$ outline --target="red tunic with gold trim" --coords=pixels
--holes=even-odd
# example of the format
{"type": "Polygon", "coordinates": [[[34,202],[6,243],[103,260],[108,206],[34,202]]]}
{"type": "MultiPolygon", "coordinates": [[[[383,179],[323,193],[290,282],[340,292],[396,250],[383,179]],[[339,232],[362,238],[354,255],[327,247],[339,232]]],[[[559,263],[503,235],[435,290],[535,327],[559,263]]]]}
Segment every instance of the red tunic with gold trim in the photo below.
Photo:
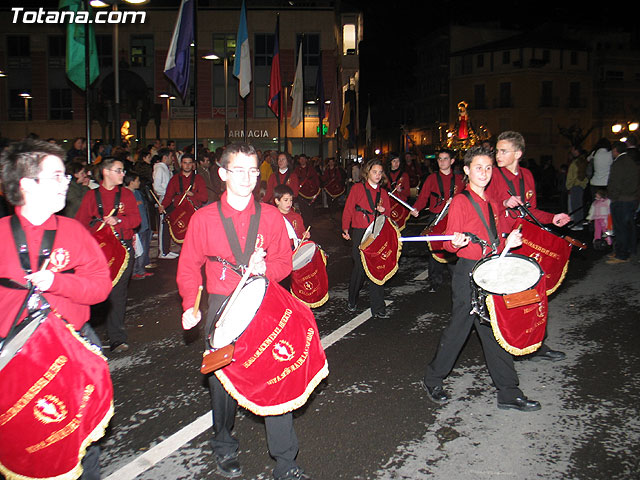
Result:
{"type": "MultiPolygon", "coordinates": [[[[229,295],[239,282],[240,276],[217,261],[207,261],[209,257],[220,257],[235,265],[236,261],[227,240],[216,202],[199,209],[191,219],[185,240],[180,254],[176,279],[184,310],[193,307],[198,289],[201,284],[201,266],[205,264],[206,282],[206,291],[211,294],[229,295]]],[[[261,216],[255,248],[263,248],[266,252],[266,277],[271,281],[278,282],[288,276],[292,269],[291,247],[285,226],[282,220],[282,214],[273,206],[261,204],[261,216]]],[[[221,198],[223,215],[232,220],[241,248],[245,247],[251,217],[255,211],[253,199],[243,211],[236,210],[227,203],[227,192],[221,198]]]]}
{"type": "Polygon", "coordinates": [[[265,194],[262,200],[265,203],[272,203],[274,199],[273,195],[274,189],[277,185],[286,184],[292,189],[294,199],[297,197],[300,186],[300,181],[297,175],[293,170],[287,179],[287,176],[290,170],[287,170],[284,174],[279,171],[274,172],[269,178],[267,182],[267,186],[265,194]]]}
{"type": "Polygon", "coordinates": [[[462,175],[453,173],[453,171],[446,175],[439,171],[429,175],[421,188],[417,199],[413,207],[420,211],[428,205],[431,212],[437,214],[441,212],[444,206],[450,197],[450,190],[452,179],[454,183],[454,195],[463,191],[465,187],[464,181],[462,175]],[[438,175],[442,180],[442,184],[444,192],[441,191],[438,181],[438,175]]]}
{"type": "Polygon", "coordinates": [[[410,193],[410,181],[408,173],[401,169],[396,169],[398,170],[388,172],[389,181],[390,183],[389,187],[389,191],[392,191],[395,196],[406,202],[409,197],[410,193]]]}
{"type": "MultiPolygon", "coordinates": [[[[502,206],[504,201],[510,197],[509,186],[505,178],[510,181],[515,189],[516,196],[522,198],[524,202],[530,202],[529,211],[543,224],[547,224],[552,223],[554,214],[537,209],[537,198],[534,178],[530,170],[522,167],[518,167],[518,174],[515,175],[506,168],[495,167],[493,171],[491,181],[486,190],[487,193],[491,198],[502,206]],[[522,180],[524,184],[524,189],[521,188],[522,180]]],[[[511,227],[515,222],[516,212],[501,207],[505,212],[508,226],[511,227]]]]}
{"type": "MultiPolygon", "coordinates": [[[[141,224],[141,219],[135,195],[128,189],[122,186],[121,191],[120,203],[118,209],[117,218],[123,220],[113,227],[123,240],[131,240],[135,232],[133,231],[141,224]]],[[[99,217],[94,190],[86,192],[75,218],[77,220],[86,227],[89,228],[90,224],[94,217],[99,217]]],[[[99,189],[103,205],[104,215],[107,216],[113,207],[118,186],[109,191],[101,185],[99,189]]]]}
{"type": "Polygon", "coordinates": [[[186,176],[182,173],[173,176],[169,181],[165,195],[162,201],[162,206],[166,209],[174,200],[177,196],[177,201],[180,200],[191,184],[192,179],[191,175],[194,175],[193,182],[193,186],[190,191],[195,195],[187,197],[190,200],[194,207],[198,208],[208,201],[208,194],[206,184],[204,179],[201,175],[194,173],[188,176],[186,176]],[[180,177],[182,177],[182,190],[180,187],[180,177]]]}
{"type": "Polygon", "coordinates": [[[319,192],[320,188],[320,179],[317,172],[314,167],[308,164],[304,167],[298,165],[294,172],[298,178],[299,182],[299,194],[304,196],[306,198],[311,198],[319,192]]]}
{"type": "MultiPolygon", "coordinates": [[[[485,227],[473,206],[469,200],[465,195],[459,194],[454,196],[449,208],[447,228],[444,235],[451,235],[456,232],[464,233],[466,232],[474,234],[483,240],[489,242],[489,236],[485,227]]],[[[444,243],[444,248],[462,258],[474,260],[479,260],[483,257],[481,245],[472,242],[461,248],[455,248],[449,240],[444,243]]],[[[498,205],[495,201],[490,200],[496,224],[497,233],[500,240],[499,251],[503,249],[505,245],[505,240],[502,236],[501,233],[510,231],[498,205]]],[[[489,201],[483,199],[467,187],[473,198],[479,205],[487,222],[489,222],[489,201]]]]}
{"type": "Polygon", "coordinates": [[[369,203],[366,191],[368,190],[373,201],[375,201],[378,191],[380,188],[380,200],[385,210],[385,214],[388,214],[390,207],[389,197],[387,191],[379,186],[378,189],[372,188],[368,181],[355,183],[350,191],[343,211],[342,222],[342,230],[347,231],[349,227],[366,229],[374,219],[375,213],[369,203]],[[372,212],[367,216],[362,210],[372,212]]]}
{"type": "MultiPolygon", "coordinates": [[[[105,258],[95,240],[78,221],[65,217],[53,215],[41,225],[33,225],[20,214],[21,208],[15,209],[25,234],[32,265],[36,265],[42,238],[45,230],[57,230],[48,269],[54,271],[54,280],[50,289],[43,294],[54,310],[74,326],[79,331],[90,318],[90,306],[104,301],[111,291],[111,280],[105,258]]],[[[24,273],[17,254],[10,223],[10,217],[0,218],[0,238],[4,239],[0,244],[0,277],[7,278],[24,285],[24,273]]],[[[3,314],[0,318],[0,336],[5,337],[26,295],[26,290],[16,290],[0,287],[0,310],[3,314]]]]}
{"type": "Polygon", "coordinates": [[[292,226],[295,232],[298,239],[301,239],[305,231],[305,227],[302,216],[296,212],[292,208],[287,214],[283,214],[283,216],[292,226]]]}

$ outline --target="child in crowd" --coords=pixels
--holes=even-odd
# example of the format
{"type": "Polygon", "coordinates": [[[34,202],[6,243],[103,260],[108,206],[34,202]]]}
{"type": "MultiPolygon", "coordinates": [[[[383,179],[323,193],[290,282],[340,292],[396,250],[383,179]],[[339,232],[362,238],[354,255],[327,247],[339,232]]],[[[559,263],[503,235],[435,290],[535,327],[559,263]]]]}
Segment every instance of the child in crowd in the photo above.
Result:
{"type": "Polygon", "coordinates": [[[605,189],[598,189],[595,194],[595,198],[590,207],[587,219],[589,221],[593,221],[594,234],[593,245],[597,248],[604,246],[602,242],[604,240],[610,247],[612,244],[611,236],[609,234],[611,221],[610,212],[610,199],[607,198],[607,193],[605,189]]]}
{"type": "Polygon", "coordinates": [[[150,224],[147,207],[143,196],[139,189],[141,184],[140,178],[138,174],[129,172],[125,175],[123,183],[125,187],[132,191],[136,199],[141,218],[141,223],[137,232],[140,243],[142,247],[142,255],[135,257],[134,268],[132,278],[135,280],[139,280],[155,275],[151,272],[146,271],[145,267],[150,264],[149,251],[152,232],[150,228],[150,224]]]}
{"type": "Polygon", "coordinates": [[[310,234],[305,230],[305,226],[301,215],[292,208],[293,202],[293,191],[287,184],[282,184],[276,186],[273,190],[273,195],[276,206],[285,219],[289,236],[292,241],[292,248],[295,248],[300,242],[310,238],[310,234]]]}

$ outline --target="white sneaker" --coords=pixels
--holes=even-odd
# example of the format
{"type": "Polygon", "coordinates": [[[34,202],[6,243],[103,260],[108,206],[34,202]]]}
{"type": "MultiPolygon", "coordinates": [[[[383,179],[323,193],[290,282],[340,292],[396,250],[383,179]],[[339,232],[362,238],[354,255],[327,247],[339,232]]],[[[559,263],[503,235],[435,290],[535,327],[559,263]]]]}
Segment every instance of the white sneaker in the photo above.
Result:
{"type": "Polygon", "coordinates": [[[161,259],[174,259],[178,257],[179,255],[179,254],[174,252],[170,252],[167,254],[162,254],[158,255],[158,258],[161,259]]]}

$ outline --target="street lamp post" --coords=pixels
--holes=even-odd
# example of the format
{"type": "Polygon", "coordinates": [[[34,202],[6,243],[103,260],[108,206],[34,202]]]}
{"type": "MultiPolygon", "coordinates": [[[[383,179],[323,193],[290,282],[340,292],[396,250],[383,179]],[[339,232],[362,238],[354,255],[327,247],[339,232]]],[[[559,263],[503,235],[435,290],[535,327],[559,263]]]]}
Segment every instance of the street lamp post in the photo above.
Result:
{"type": "Polygon", "coordinates": [[[166,99],[167,121],[167,141],[171,139],[170,126],[171,118],[171,114],[170,103],[172,99],[173,101],[176,97],[168,93],[162,93],[158,96],[161,98],[165,98],[166,99]]]}
{"type": "Polygon", "coordinates": [[[29,100],[33,98],[28,92],[24,92],[19,94],[23,99],[24,101],[24,108],[25,130],[25,136],[27,136],[29,132],[28,131],[29,109],[29,100]]]}
{"type": "MultiPolygon", "coordinates": [[[[224,145],[226,146],[228,143],[229,134],[228,119],[228,65],[229,53],[225,52],[223,59],[224,83],[224,105],[225,115],[224,138],[224,145]]],[[[220,57],[216,53],[212,53],[202,57],[203,59],[208,60],[220,60],[220,57]]]]}

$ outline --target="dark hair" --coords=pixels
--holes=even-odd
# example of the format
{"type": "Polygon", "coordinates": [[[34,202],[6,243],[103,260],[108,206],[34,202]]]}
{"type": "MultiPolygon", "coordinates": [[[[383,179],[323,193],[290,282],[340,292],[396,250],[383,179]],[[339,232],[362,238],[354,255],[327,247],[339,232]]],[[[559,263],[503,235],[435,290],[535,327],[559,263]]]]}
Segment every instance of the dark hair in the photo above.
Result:
{"type": "Polygon", "coordinates": [[[86,169],[86,165],[80,162],[75,161],[71,161],[66,167],[66,173],[70,175],[74,175],[86,169]]]}
{"type": "Polygon", "coordinates": [[[193,163],[195,163],[195,159],[193,154],[191,153],[186,153],[184,154],[183,154],[180,160],[181,163],[184,159],[190,158],[191,159],[193,163]]]}
{"type": "Polygon", "coordinates": [[[18,142],[11,143],[7,148],[3,150],[0,156],[0,177],[4,194],[8,202],[15,206],[20,206],[24,204],[24,198],[20,189],[20,180],[23,178],[36,178],[41,170],[41,162],[48,156],[57,156],[62,162],[65,157],[65,153],[63,149],[57,145],[45,141],[28,138],[18,142]]]}
{"type": "Polygon", "coordinates": [[[285,184],[281,184],[274,187],[273,196],[275,200],[280,200],[284,195],[288,194],[292,196],[293,198],[293,190],[287,185],[285,184]]]}
{"type": "Polygon", "coordinates": [[[524,155],[525,149],[525,141],[523,136],[519,132],[511,131],[505,131],[498,136],[497,141],[507,141],[511,143],[515,149],[523,153],[524,155]]]}
{"type": "Polygon", "coordinates": [[[134,172],[127,172],[124,177],[123,182],[123,184],[126,188],[132,182],[136,180],[136,178],[140,178],[138,174],[134,172]]]}
{"type": "Polygon", "coordinates": [[[96,167],[96,179],[98,182],[102,182],[104,178],[103,173],[104,169],[109,169],[117,162],[122,163],[124,168],[124,162],[118,158],[112,156],[108,156],[103,159],[96,167]]]}
{"type": "Polygon", "coordinates": [[[476,145],[467,150],[464,155],[463,162],[463,166],[469,167],[473,160],[475,158],[479,156],[486,156],[490,158],[495,162],[495,155],[493,151],[480,145],[476,145]]]}
{"type": "Polygon", "coordinates": [[[612,143],[612,151],[614,148],[619,155],[626,152],[627,150],[627,144],[621,141],[616,141],[612,143]]]}
{"type": "Polygon", "coordinates": [[[362,167],[361,172],[360,171],[362,180],[366,182],[368,179],[368,175],[371,169],[375,166],[381,166],[383,170],[382,178],[379,184],[380,186],[384,186],[387,182],[387,178],[384,172],[384,164],[381,159],[375,158],[377,159],[372,159],[366,162],[366,164],[362,167]]]}
{"type": "Polygon", "coordinates": [[[439,150],[438,154],[446,154],[448,155],[450,159],[455,159],[454,154],[451,150],[447,149],[443,149],[439,150]]]}
{"type": "Polygon", "coordinates": [[[245,143],[235,143],[227,146],[222,154],[220,158],[220,166],[226,169],[230,163],[231,157],[239,154],[243,154],[247,156],[255,156],[257,164],[257,154],[255,149],[252,145],[245,143]]]}
{"type": "Polygon", "coordinates": [[[157,153],[160,158],[161,161],[164,156],[170,156],[171,152],[168,148],[161,148],[159,149],[158,149],[157,153]]]}

